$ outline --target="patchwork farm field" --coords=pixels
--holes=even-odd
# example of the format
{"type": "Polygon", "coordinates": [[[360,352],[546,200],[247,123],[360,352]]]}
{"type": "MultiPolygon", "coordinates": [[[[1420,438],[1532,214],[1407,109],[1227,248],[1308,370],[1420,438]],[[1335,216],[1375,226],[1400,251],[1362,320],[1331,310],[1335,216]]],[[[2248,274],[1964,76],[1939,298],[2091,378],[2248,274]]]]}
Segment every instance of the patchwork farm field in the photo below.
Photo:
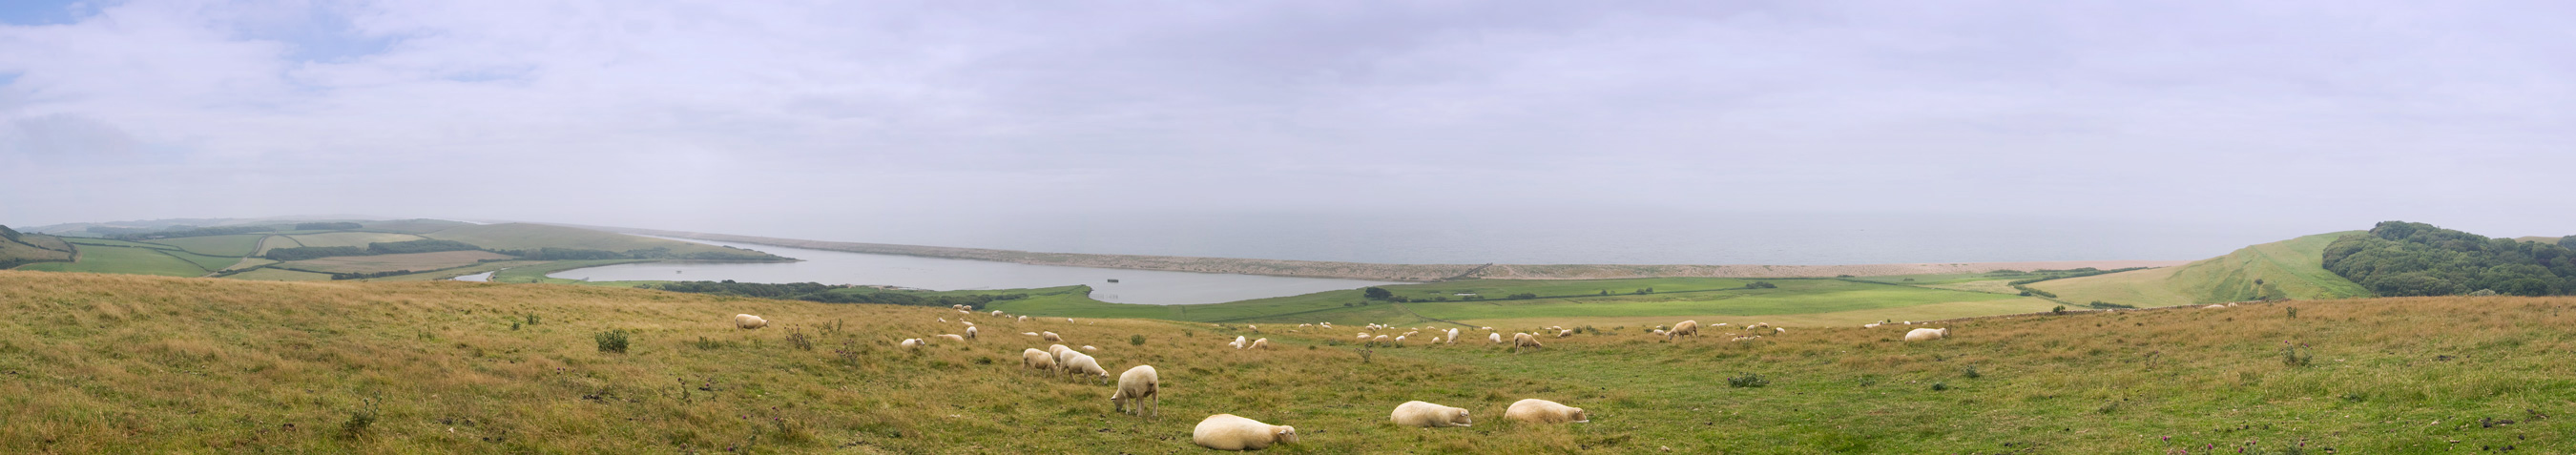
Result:
{"type": "Polygon", "coordinates": [[[248,256],[257,251],[261,241],[268,236],[264,234],[244,234],[240,235],[226,235],[176,238],[156,240],[152,243],[171,246],[193,253],[202,255],[238,258],[248,256]]]}
{"type": "Polygon", "coordinates": [[[61,272],[114,273],[190,277],[206,275],[210,270],[165,252],[176,252],[174,247],[151,248],[106,246],[90,243],[93,239],[83,239],[73,241],[82,245],[78,247],[80,253],[79,262],[67,263],[56,262],[22,265],[18,270],[61,272]]]}
{"type": "Polygon", "coordinates": [[[448,251],[444,252],[334,257],[287,262],[278,266],[287,269],[327,273],[374,273],[404,270],[425,271],[474,265],[488,259],[508,259],[512,256],[482,251],[448,251]]]}
{"type": "Polygon", "coordinates": [[[2566,454],[2575,442],[2576,368],[2562,359],[2576,344],[2576,299],[2499,297],[2368,299],[1982,319],[1947,323],[1950,340],[1893,342],[1905,328],[1820,327],[1739,343],[1709,337],[1666,342],[1642,325],[1608,326],[1518,352],[1483,343],[1362,347],[1344,343],[1355,326],[1330,331],[1140,320],[994,318],[939,308],[823,304],[594,287],[468,283],[290,283],[0,271],[0,310],[47,317],[0,319],[0,404],[15,417],[0,428],[0,451],[18,453],[303,451],[307,452],[1206,453],[1189,442],[1190,425],[1210,414],[1231,413],[1297,428],[1301,441],[1269,449],[1283,453],[2167,453],[2259,453],[2415,453],[2474,450],[2566,454]],[[1111,385],[1021,370],[1017,353],[1047,343],[1017,333],[1044,330],[1085,346],[1110,370],[1153,364],[1164,383],[1158,419],[1119,415],[1107,401],[1111,385]],[[1410,399],[1468,408],[1477,424],[1462,428],[1399,428],[1386,422],[1387,410],[1410,399]],[[1590,423],[1539,425],[1500,420],[1502,406],[1521,398],[1543,398],[1586,409],[1590,423]],[[897,341],[963,331],[961,318],[983,329],[979,339],[906,351],[897,341]],[[750,332],[729,326],[734,313],[761,314],[774,326],[750,332]],[[1222,344],[1239,335],[1273,340],[1276,350],[1236,350],[1222,344]],[[600,350],[602,333],[625,334],[624,352],[600,350]]]}
{"type": "Polygon", "coordinates": [[[298,245],[309,247],[322,247],[337,246],[366,247],[372,243],[384,243],[423,240],[421,236],[409,234],[364,232],[326,232],[328,233],[304,234],[290,236],[298,245]]]}

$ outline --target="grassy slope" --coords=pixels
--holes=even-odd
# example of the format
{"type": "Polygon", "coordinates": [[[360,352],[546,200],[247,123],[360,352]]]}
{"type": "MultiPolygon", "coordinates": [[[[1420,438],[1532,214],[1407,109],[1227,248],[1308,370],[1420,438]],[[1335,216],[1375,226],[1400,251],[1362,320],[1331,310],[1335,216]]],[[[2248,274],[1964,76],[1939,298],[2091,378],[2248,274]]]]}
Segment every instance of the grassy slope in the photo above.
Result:
{"type": "Polygon", "coordinates": [[[479,264],[474,266],[440,271],[419,273],[367,279],[360,281],[391,281],[396,282],[449,280],[461,276],[493,271],[506,268],[544,264],[548,261],[499,261],[479,264]]]}
{"type": "Polygon", "coordinates": [[[1958,452],[2145,453],[2256,441],[2269,452],[2295,442],[2345,453],[2406,453],[2512,445],[2531,454],[2576,451],[2576,423],[2576,369],[2557,355],[2576,348],[2576,298],[2411,298],[2011,318],[1954,323],[1954,339],[1928,343],[1890,342],[1902,328],[1801,330],[1748,343],[1705,340],[1665,343],[1636,329],[1549,340],[1545,350],[1515,354],[1482,343],[1374,349],[1369,364],[1338,341],[1348,333],[1263,333],[1283,349],[1241,352],[1220,345],[1240,332],[1192,324],[1113,320],[1015,322],[933,308],[813,304],[569,286],[458,283],[272,283],[0,271],[0,309],[33,317],[0,319],[0,407],[16,417],[0,429],[0,450],[16,453],[130,451],[495,452],[843,451],[861,453],[1206,453],[1188,444],[1189,427],[1202,415],[1225,412],[1298,427],[1304,441],[1270,450],[1283,453],[1696,453],[1958,452]],[[1163,373],[1162,418],[1148,422],[1111,413],[1106,385],[1018,372],[1017,351],[1044,343],[1015,334],[1039,329],[1105,348],[1094,354],[1113,369],[1150,363],[1163,373]],[[1408,399],[1467,407],[1479,421],[1474,427],[1427,430],[1388,426],[1385,411],[1408,399]],[[1593,423],[1539,427],[1500,421],[1501,407],[1525,396],[1551,399],[1590,410],[1593,423]],[[898,339],[958,331],[961,316],[983,325],[983,339],[911,353],[892,347],[898,339]],[[636,331],[629,354],[597,353],[592,335],[611,328],[636,331]],[[381,414],[361,431],[343,432],[361,397],[382,396],[381,414]],[[2284,366],[2278,348],[2284,340],[2314,346],[2314,366],[2284,366]],[[729,328],[731,313],[762,314],[777,327],[755,332],[729,328]],[[1762,374],[1769,387],[1729,388],[1721,379],[1743,372],[1762,374]],[[816,340],[812,351],[790,347],[790,327],[816,340]],[[2481,417],[2515,422],[2487,428],[2481,417]]]}
{"type": "Polygon", "coordinates": [[[332,257],[287,262],[278,267],[300,270],[333,273],[370,273],[402,270],[423,271],[444,269],[474,265],[486,259],[507,259],[511,256],[483,251],[446,251],[440,252],[332,257]]]}
{"type": "MultiPolygon", "coordinates": [[[[44,249],[28,244],[23,244],[0,239],[0,260],[15,259],[46,260],[55,260],[70,259],[70,252],[44,249]]],[[[26,235],[26,239],[51,238],[46,236],[26,235]]],[[[59,244],[58,241],[43,244],[59,244]]]]}
{"type": "Polygon", "coordinates": [[[363,232],[324,232],[326,233],[304,234],[291,236],[295,242],[303,246],[312,247],[346,246],[365,247],[372,243],[413,241],[424,239],[420,236],[410,234],[363,232]]]}
{"type": "Polygon", "coordinates": [[[254,281],[330,281],[331,275],[326,274],[277,269],[254,270],[231,275],[224,278],[254,281]]]}
{"type": "Polygon", "coordinates": [[[620,252],[648,248],[668,248],[674,253],[715,252],[754,255],[761,253],[702,244],[620,234],[584,229],[557,226],[513,223],[504,224],[459,226],[427,234],[431,238],[459,241],[491,249],[532,249],[546,247],[592,249],[620,252]]]}
{"type": "Polygon", "coordinates": [[[155,240],[150,243],[174,246],[193,253],[205,255],[238,258],[251,255],[257,247],[266,234],[229,235],[188,237],[155,240]]]}
{"type": "Polygon", "coordinates": [[[263,238],[256,250],[255,254],[263,255],[270,250],[280,248],[302,247],[303,245],[295,241],[292,236],[280,235],[272,235],[263,238]]]}
{"type": "Polygon", "coordinates": [[[1834,317],[1781,319],[1791,321],[1840,324],[1844,321],[1919,316],[1921,312],[1897,311],[1881,317],[1869,311],[1952,303],[2017,301],[2003,304],[1938,306],[1929,314],[1944,317],[1982,316],[2046,310],[2048,306],[2006,295],[1820,279],[1773,279],[1778,289],[1743,289],[1750,280],[1723,278],[1660,278],[1608,280],[1486,280],[1382,286],[1398,295],[1419,298],[1446,296],[1452,301],[1397,304],[1367,301],[1360,290],[1344,290],[1216,304],[1159,306],[1100,302],[1087,298],[1088,287],[1060,288],[1065,292],[1041,292],[1029,299],[994,303],[991,307],[1017,313],[1073,317],[1148,318],[1210,322],[1290,323],[1330,322],[1348,325],[1372,323],[1417,324],[1434,318],[1451,320],[1522,319],[1562,319],[1620,317],[1832,313],[1834,317]],[[1454,300],[1462,291],[1496,297],[1519,293],[1572,297],[1519,300],[1454,300]],[[1625,292],[1650,287],[1656,290],[1654,294],[1598,296],[1599,291],[1625,292]]]}
{"type": "Polygon", "coordinates": [[[2095,300],[2144,307],[2167,306],[2253,300],[2258,297],[2254,280],[2261,279],[2291,299],[2326,299],[2370,296],[2367,290],[2322,268],[2322,252],[2325,246],[2340,236],[2360,232],[2352,231],[2305,236],[2285,241],[2250,246],[2220,257],[2195,262],[2182,266],[2040,282],[2029,286],[2058,294],[2061,300],[2081,303],[2095,300]]]}
{"type": "Polygon", "coordinates": [[[186,261],[208,272],[222,270],[241,263],[243,261],[243,257],[225,257],[196,254],[183,251],[175,251],[165,250],[162,252],[186,261]]]}
{"type": "Polygon", "coordinates": [[[42,263],[23,266],[19,270],[68,272],[121,273],[134,274],[193,277],[209,273],[209,269],[163,252],[174,252],[175,248],[163,246],[164,249],[92,245],[85,239],[76,242],[81,243],[79,263],[42,263]]]}

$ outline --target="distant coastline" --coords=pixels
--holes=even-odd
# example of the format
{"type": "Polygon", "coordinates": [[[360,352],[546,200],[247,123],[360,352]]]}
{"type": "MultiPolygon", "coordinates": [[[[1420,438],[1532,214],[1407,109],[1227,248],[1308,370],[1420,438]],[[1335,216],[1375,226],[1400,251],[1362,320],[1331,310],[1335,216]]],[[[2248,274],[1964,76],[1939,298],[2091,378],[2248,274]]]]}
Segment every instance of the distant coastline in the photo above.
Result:
{"type": "Polygon", "coordinates": [[[1501,279],[1597,279],[1670,277],[1832,277],[1840,275],[1867,276],[1989,272],[1999,270],[2153,267],[2182,265],[2191,261],[2121,260],[1829,265],[1728,265],[1520,264],[1399,264],[1171,256],[1034,252],[1010,250],[824,241],[604,226],[564,225],[623,233],[849,252],[1061,266],[1415,282],[1427,282],[1468,278],[1501,279]]]}

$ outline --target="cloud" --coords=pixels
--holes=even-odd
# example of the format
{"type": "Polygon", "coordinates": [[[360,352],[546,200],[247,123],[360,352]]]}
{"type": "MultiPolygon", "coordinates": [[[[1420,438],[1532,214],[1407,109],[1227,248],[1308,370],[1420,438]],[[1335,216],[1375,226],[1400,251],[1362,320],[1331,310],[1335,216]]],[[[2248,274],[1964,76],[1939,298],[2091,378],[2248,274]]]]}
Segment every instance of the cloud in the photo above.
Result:
{"type": "MultiPolygon", "coordinates": [[[[0,217],[54,220],[358,212],[655,224],[693,222],[668,213],[916,210],[1005,211],[1405,209],[1429,203],[1468,212],[1516,207],[2056,213],[2079,217],[2188,220],[2446,218],[2516,230],[2576,221],[2515,208],[2554,203],[2555,169],[2566,169],[2576,53],[2545,5],[2482,3],[2208,3],[2191,5],[1851,2],[1232,2],[1098,3],[274,0],[254,1],[138,0],[81,7],[61,21],[0,26],[0,109],[16,163],[64,175],[150,175],[122,181],[52,180],[46,188],[87,193],[86,205],[0,209],[0,217]],[[2475,177],[2476,186],[2396,181],[2378,176],[2429,172],[2475,177]],[[151,164],[46,160],[83,153],[141,153],[151,164]],[[227,186],[221,194],[134,187],[137,181],[227,186]],[[207,213],[130,213],[176,206],[207,213]]],[[[37,191],[23,179],[0,190],[37,191]]]]}

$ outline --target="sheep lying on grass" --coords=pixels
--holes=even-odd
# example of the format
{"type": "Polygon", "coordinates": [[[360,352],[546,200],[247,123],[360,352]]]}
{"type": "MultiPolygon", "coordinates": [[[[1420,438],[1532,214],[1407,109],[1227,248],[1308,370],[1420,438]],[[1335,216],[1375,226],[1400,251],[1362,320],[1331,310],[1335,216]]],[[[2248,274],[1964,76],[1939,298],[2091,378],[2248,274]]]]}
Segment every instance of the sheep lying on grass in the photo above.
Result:
{"type": "Polygon", "coordinates": [[[1557,334],[1556,338],[1565,338],[1570,336],[1576,333],[1576,330],[1567,329],[1563,329],[1557,334]]]}
{"type": "Polygon", "coordinates": [[[1489,333],[1489,339],[1492,343],[1499,344],[1503,343],[1504,341],[1500,333],[1498,331],[1493,333],[1489,333]]]}
{"type": "Polygon", "coordinates": [[[1525,399],[1514,403],[1507,408],[1504,418],[1516,421],[1539,424],[1574,423],[1589,423],[1588,416],[1583,409],[1567,406],[1551,401],[1539,399],[1525,399]]]}
{"type": "Polygon", "coordinates": [[[1913,329],[1904,337],[1904,341],[1910,342],[1921,341],[1930,341],[1943,339],[1947,337],[1950,333],[1948,328],[1935,329],[1927,328],[1913,329]]]}
{"type": "Polygon", "coordinates": [[[909,349],[918,349],[926,344],[925,342],[919,339],[905,339],[900,342],[901,347],[909,349]]]}
{"type": "Polygon", "coordinates": [[[965,338],[956,334],[941,334],[933,336],[933,338],[945,339],[949,341],[963,343],[965,338]]]}
{"type": "Polygon", "coordinates": [[[1260,450],[1276,444],[1296,443],[1297,436],[1293,427],[1268,424],[1230,414],[1216,414],[1205,419],[1194,428],[1193,442],[1203,447],[1220,450],[1260,450]]]}
{"type": "Polygon", "coordinates": [[[1473,425],[1467,409],[1446,406],[1420,401],[1410,401],[1400,405],[1391,413],[1390,420],[1395,424],[1401,426],[1426,428],[1449,427],[1465,427],[1473,425]]]}
{"type": "Polygon", "coordinates": [[[1059,342],[1063,341],[1061,336],[1051,331],[1043,331],[1039,333],[1046,341],[1053,342],[1059,342]]]}
{"type": "Polygon", "coordinates": [[[1115,409],[1123,413],[1132,403],[1136,414],[1141,417],[1149,417],[1145,405],[1137,401],[1152,397],[1155,410],[1154,415],[1158,415],[1159,401],[1159,378],[1154,368],[1146,365],[1139,365],[1123,372],[1119,377],[1117,390],[1110,399],[1115,409]]]}
{"type": "Polygon", "coordinates": [[[760,317],[747,314],[738,314],[734,317],[734,321],[738,329],[759,329],[767,326],[767,321],[760,317]]]}

